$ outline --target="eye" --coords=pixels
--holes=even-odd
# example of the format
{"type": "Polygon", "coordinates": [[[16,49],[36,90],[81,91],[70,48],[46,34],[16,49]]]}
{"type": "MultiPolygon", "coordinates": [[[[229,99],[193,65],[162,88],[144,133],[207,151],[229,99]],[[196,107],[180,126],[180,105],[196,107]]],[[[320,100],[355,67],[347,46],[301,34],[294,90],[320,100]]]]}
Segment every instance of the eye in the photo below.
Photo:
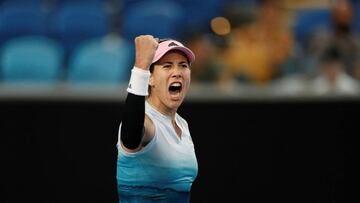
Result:
{"type": "Polygon", "coordinates": [[[189,68],[189,64],[184,63],[184,64],[179,65],[183,68],[189,68]]]}
{"type": "Polygon", "coordinates": [[[168,69],[172,67],[171,66],[170,64],[167,64],[163,65],[163,69],[164,68],[168,69]]]}

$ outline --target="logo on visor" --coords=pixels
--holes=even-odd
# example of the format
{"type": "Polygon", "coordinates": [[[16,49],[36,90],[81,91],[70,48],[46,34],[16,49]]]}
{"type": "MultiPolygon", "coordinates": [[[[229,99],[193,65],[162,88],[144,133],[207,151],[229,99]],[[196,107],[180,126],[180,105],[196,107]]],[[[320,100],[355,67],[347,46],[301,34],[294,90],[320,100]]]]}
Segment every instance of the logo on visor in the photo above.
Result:
{"type": "Polygon", "coordinates": [[[169,45],[168,43],[168,47],[175,46],[179,46],[179,45],[173,42],[172,41],[169,45]]]}

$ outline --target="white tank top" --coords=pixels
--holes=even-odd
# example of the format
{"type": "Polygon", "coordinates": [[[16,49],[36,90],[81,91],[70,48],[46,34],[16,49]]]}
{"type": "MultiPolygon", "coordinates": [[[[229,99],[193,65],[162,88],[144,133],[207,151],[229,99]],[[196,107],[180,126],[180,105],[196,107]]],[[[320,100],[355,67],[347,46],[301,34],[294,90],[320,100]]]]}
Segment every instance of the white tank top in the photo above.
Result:
{"type": "Polygon", "coordinates": [[[124,150],[120,143],[121,124],[119,131],[117,177],[119,190],[121,193],[121,187],[144,187],[164,189],[172,189],[176,191],[182,191],[186,192],[190,191],[191,186],[197,175],[198,167],[194,147],[187,123],[180,115],[176,114],[174,119],[181,130],[181,137],[178,136],[171,122],[171,118],[161,113],[154,108],[147,102],[145,102],[145,113],[152,121],[155,127],[155,134],[153,138],[144,148],[139,151],[134,153],[130,153],[124,150]]]}

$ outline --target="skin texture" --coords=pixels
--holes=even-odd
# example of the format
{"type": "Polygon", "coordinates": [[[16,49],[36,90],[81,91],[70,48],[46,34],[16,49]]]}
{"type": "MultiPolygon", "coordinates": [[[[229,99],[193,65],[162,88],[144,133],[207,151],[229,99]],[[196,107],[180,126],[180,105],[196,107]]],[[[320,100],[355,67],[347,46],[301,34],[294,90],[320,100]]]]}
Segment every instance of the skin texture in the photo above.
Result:
{"type": "MultiPolygon", "coordinates": [[[[176,124],[175,119],[176,111],[182,103],[188,91],[191,80],[191,72],[187,57],[183,52],[175,50],[168,52],[154,64],[154,68],[149,81],[150,93],[147,100],[151,106],[163,114],[171,118],[173,126],[179,137],[181,138],[181,130],[176,124]],[[174,83],[181,83],[181,90],[178,92],[169,92],[169,86],[174,83]]],[[[149,70],[158,45],[157,39],[150,35],[144,35],[135,38],[135,49],[136,51],[135,66],[144,70],[149,70]]],[[[149,143],[155,134],[155,128],[151,119],[145,115],[144,124],[144,135],[140,145],[135,149],[125,149],[130,152],[136,152],[141,150],[148,143],[149,143]]]]}
{"type": "Polygon", "coordinates": [[[155,64],[153,73],[150,79],[151,93],[148,99],[149,103],[162,113],[169,116],[174,117],[177,110],[183,101],[189,88],[190,82],[190,76],[191,72],[186,57],[182,52],[178,51],[171,51],[166,54],[155,64]],[[169,90],[170,84],[175,83],[173,82],[178,82],[182,84],[182,88],[180,92],[175,94],[171,94],[169,90]]]}

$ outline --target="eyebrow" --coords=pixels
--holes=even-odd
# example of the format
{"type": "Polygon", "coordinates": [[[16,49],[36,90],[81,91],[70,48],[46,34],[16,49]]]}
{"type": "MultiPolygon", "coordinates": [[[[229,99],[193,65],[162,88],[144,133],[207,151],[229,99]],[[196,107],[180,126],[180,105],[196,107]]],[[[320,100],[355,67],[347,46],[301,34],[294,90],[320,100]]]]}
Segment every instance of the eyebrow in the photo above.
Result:
{"type": "MultiPolygon", "coordinates": [[[[160,64],[174,64],[174,62],[170,61],[166,61],[162,63],[160,64]]],[[[179,64],[185,64],[183,63],[188,64],[190,64],[186,61],[180,61],[179,64]]]]}

